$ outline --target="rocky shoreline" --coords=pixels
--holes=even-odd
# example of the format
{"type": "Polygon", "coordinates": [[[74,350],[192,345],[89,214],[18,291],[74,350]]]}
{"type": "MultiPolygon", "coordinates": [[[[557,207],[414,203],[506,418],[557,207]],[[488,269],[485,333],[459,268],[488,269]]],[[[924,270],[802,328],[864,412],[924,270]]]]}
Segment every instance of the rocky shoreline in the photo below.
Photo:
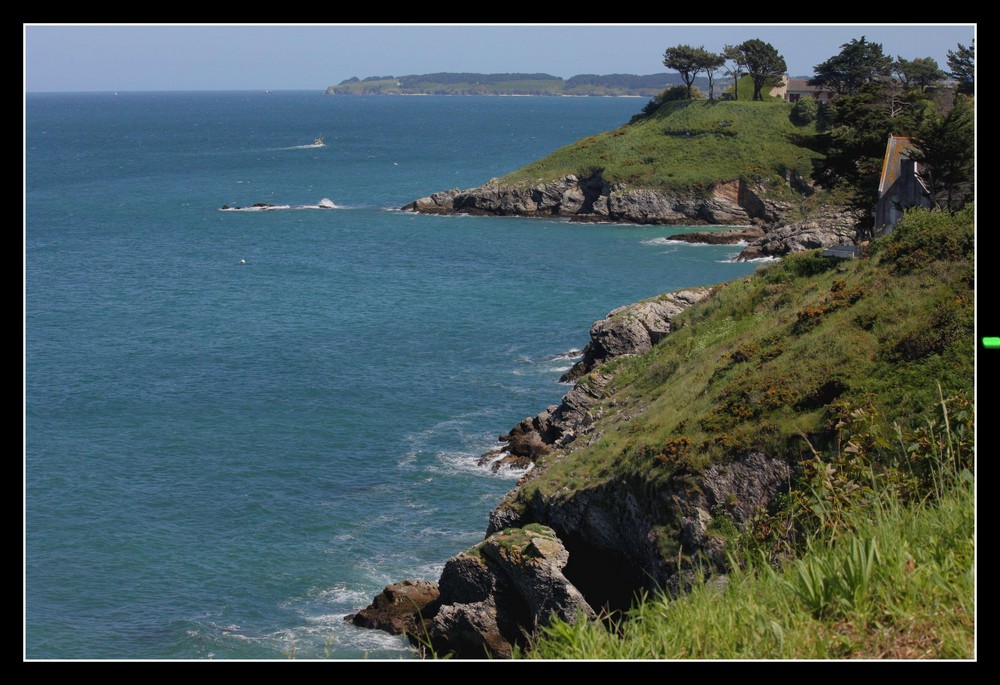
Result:
{"type": "MultiPolygon", "coordinates": [[[[593,432],[604,402],[615,402],[606,389],[611,376],[601,373],[600,366],[613,359],[645,352],[671,332],[673,318],[689,307],[710,297],[716,288],[705,287],[668,293],[614,310],[591,327],[591,339],[580,360],[564,377],[579,379],[560,403],[524,420],[499,439],[505,447],[484,454],[479,463],[523,468],[536,465],[491,513],[484,541],[448,560],[438,582],[407,580],[387,586],[371,605],[345,619],[357,625],[405,635],[421,653],[450,654],[460,658],[508,658],[515,646],[527,647],[535,631],[554,617],[568,622],[627,607],[635,592],[656,587],[678,590],[686,584],[683,572],[659,553],[654,532],[658,516],[645,514],[628,483],[604,484],[564,500],[520,499],[521,486],[550,464],[563,460],[577,443],[588,444],[600,436],[593,432]]],[[[787,483],[791,467],[783,461],[753,453],[724,467],[709,467],[694,483],[681,482],[668,494],[673,517],[680,521],[680,533],[687,554],[698,553],[721,569],[726,563],[722,544],[707,533],[714,508],[726,502],[730,514],[740,521],[766,505],[787,483]]]]}
{"type": "MultiPolygon", "coordinates": [[[[767,187],[738,180],[718,183],[702,194],[670,195],[655,189],[632,188],[624,184],[610,184],[597,174],[586,179],[570,174],[559,180],[528,187],[506,184],[495,178],[480,186],[466,190],[454,189],[438,192],[404,205],[401,210],[429,214],[458,214],[565,218],[571,221],[626,223],[649,225],[727,225],[740,227],[725,231],[689,233],[668,236],[670,240],[716,244],[748,243],[736,260],[741,261],[781,256],[798,250],[856,244],[861,236],[859,214],[840,207],[823,207],[803,220],[789,221],[793,203],[768,199],[767,187]]],[[[788,186],[805,196],[811,194],[811,189],[800,177],[788,176],[788,186]]]]}
{"type": "MultiPolygon", "coordinates": [[[[792,466],[784,460],[755,452],[740,455],[725,465],[712,465],[695,474],[679,470],[655,497],[623,481],[600,482],[560,495],[525,494],[524,484],[601,436],[595,429],[604,409],[616,406],[609,375],[600,369],[608,360],[645,353],[672,332],[674,318],[689,307],[708,299],[721,285],[667,293],[613,310],[593,325],[581,358],[560,380],[575,383],[559,403],[523,420],[499,439],[502,446],[481,456],[480,466],[529,469],[503,501],[490,514],[484,541],[448,560],[438,582],[408,580],[388,586],[369,607],[345,618],[357,625],[405,635],[422,653],[451,654],[460,658],[509,657],[515,647],[527,647],[538,628],[554,618],[569,621],[627,608],[638,591],[661,589],[677,594],[689,584],[687,567],[662,552],[665,533],[687,559],[700,558],[706,570],[724,573],[728,563],[723,543],[708,530],[720,510],[741,526],[788,486],[792,466]]],[[[669,236],[673,240],[719,244],[748,243],[737,260],[771,258],[806,249],[857,244],[861,216],[841,208],[822,208],[806,219],[785,224],[788,205],[764,199],[761,192],[739,181],[718,185],[702,198],[670,198],[657,191],[613,187],[599,179],[567,178],[532,188],[507,187],[495,179],[475,189],[439,192],[409,204],[402,209],[431,214],[457,213],[560,217],[584,221],[613,221],[648,224],[735,225],[736,229],[669,236]]]]}

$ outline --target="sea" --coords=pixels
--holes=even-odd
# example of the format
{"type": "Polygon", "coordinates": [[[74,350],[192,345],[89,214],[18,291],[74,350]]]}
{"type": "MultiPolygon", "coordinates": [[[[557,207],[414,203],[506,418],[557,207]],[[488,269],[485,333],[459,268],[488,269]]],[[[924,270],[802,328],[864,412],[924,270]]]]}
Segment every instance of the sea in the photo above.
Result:
{"type": "Polygon", "coordinates": [[[321,91],[30,93],[24,97],[23,654],[27,660],[161,660],[408,659],[416,656],[405,639],[344,622],[392,581],[437,578],[447,559],[483,539],[488,514],[524,472],[492,472],[476,463],[514,424],[557,402],[570,387],[557,381],[581,353],[591,324],[615,307],[660,293],[743,277],[760,265],[731,261],[740,248],[668,242],[666,236],[693,228],[574,223],[559,219],[417,215],[399,207],[441,189],[474,187],[586,136],[623,125],[646,101],[634,98],[325,96],[321,91]]]}

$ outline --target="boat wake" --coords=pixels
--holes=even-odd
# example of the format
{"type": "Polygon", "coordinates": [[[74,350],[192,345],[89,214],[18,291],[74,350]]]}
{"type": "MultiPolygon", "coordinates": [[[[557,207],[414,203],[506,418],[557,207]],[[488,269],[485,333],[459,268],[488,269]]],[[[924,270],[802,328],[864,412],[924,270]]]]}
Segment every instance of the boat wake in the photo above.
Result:
{"type": "Polygon", "coordinates": [[[313,149],[322,148],[326,146],[326,145],[322,136],[318,136],[313,142],[309,144],[286,147],[277,149],[281,150],[313,149]]]}
{"type": "Polygon", "coordinates": [[[265,211],[290,210],[315,209],[340,209],[341,207],[328,198],[324,198],[315,204],[310,204],[294,205],[286,204],[256,203],[247,207],[223,205],[218,211],[260,212],[265,211]]]}

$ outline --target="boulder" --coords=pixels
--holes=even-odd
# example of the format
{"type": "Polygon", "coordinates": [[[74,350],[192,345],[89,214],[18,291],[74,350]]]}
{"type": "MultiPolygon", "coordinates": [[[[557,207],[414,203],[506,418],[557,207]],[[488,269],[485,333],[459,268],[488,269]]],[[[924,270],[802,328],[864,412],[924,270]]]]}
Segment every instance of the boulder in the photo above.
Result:
{"type": "Polygon", "coordinates": [[[594,618],[596,614],[580,593],[562,574],[570,555],[550,527],[530,525],[523,528],[508,529],[494,534],[478,545],[448,560],[442,573],[439,585],[441,592],[437,613],[425,624],[427,645],[436,655],[450,654],[460,658],[509,658],[514,645],[527,646],[538,627],[548,625],[554,617],[571,623],[583,618],[594,618]]]}
{"type": "Polygon", "coordinates": [[[406,580],[386,586],[380,594],[376,596],[371,604],[357,613],[346,616],[345,620],[361,627],[381,629],[392,634],[420,634],[419,625],[422,614],[426,607],[438,599],[439,591],[437,583],[425,580],[406,580]]]}
{"type": "Polygon", "coordinates": [[[645,352],[671,332],[673,318],[693,304],[707,298],[713,289],[702,287],[670,293],[615,309],[604,318],[595,322],[590,329],[590,341],[584,349],[584,357],[562,376],[561,381],[566,382],[581,377],[602,363],[620,356],[640,354],[645,352]]]}

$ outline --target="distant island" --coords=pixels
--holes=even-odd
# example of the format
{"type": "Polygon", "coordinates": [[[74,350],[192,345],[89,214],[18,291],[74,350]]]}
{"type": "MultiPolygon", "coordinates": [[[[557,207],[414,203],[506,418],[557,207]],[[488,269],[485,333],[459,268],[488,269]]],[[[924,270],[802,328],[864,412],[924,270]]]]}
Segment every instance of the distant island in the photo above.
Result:
{"type": "MultiPolygon", "coordinates": [[[[352,77],[326,89],[326,95],[498,95],[541,96],[620,96],[653,97],[669,87],[684,83],[678,73],[664,73],[644,75],[624,74],[599,75],[595,74],[580,74],[567,79],[544,73],[501,73],[491,74],[469,73],[438,73],[402,76],[370,76],[363,79],[352,77]]],[[[700,76],[694,83],[700,87],[707,87],[707,80],[700,76]]]]}

